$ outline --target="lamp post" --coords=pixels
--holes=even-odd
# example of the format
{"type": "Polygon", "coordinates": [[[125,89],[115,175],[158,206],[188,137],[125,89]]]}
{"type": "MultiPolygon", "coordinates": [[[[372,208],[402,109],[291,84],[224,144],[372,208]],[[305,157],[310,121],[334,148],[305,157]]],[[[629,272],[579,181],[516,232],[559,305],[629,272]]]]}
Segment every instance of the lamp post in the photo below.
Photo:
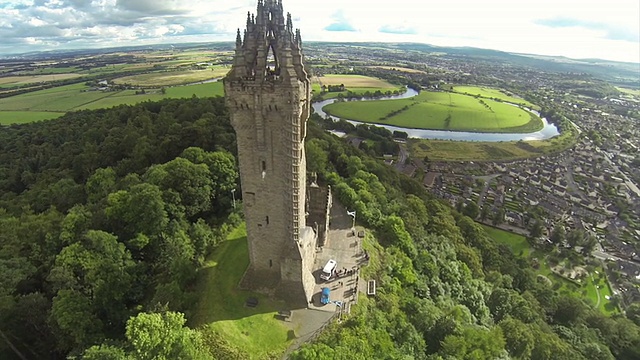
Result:
{"type": "Polygon", "coordinates": [[[235,211],[236,208],[235,193],[236,189],[235,188],[231,190],[233,202],[233,207],[235,211]]]}

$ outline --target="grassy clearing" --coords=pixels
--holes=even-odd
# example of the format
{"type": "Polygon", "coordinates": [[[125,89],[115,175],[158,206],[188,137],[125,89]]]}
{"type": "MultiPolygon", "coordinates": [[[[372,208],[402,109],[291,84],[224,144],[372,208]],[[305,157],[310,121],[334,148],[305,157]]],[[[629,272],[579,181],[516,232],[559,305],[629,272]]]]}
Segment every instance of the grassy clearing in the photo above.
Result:
{"type": "Polygon", "coordinates": [[[0,125],[19,124],[24,123],[28,123],[37,121],[54,119],[60,117],[65,113],[61,112],[34,112],[12,111],[0,111],[0,125]]]}
{"type": "Polygon", "coordinates": [[[536,155],[518,147],[512,142],[479,142],[413,139],[409,139],[408,142],[410,155],[417,159],[423,159],[427,155],[431,161],[472,161],[495,160],[509,160],[530,157],[536,155]]]}
{"type": "MultiPolygon", "coordinates": [[[[89,88],[83,84],[76,84],[58,87],[34,92],[6,98],[0,99],[0,111],[20,112],[24,114],[28,112],[40,113],[45,112],[53,112],[62,113],[73,110],[106,108],[126,104],[134,104],[146,101],[156,101],[166,98],[187,98],[193,96],[201,97],[220,96],[224,94],[223,86],[221,82],[210,83],[185,86],[168,87],[164,95],[158,90],[144,94],[137,95],[134,90],[108,92],[94,91],[85,91],[89,88]]],[[[41,120],[40,115],[34,115],[34,119],[41,120]]]]}
{"type": "Polygon", "coordinates": [[[602,266],[597,266],[581,283],[572,281],[561,276],[553,272],[547,262],[547,254],[531,247],[524,236],[519,235],[498,229],[482,225],[489,236],[498,243],[505,244],[511,249],[513,253],[521,257],[532,259],[538,259],[539,268],[535,270],[538,275],[542,275],[549,279],[553,284],[554,288],[558,293],[578,297],[588,302],[605,314],[610,314],[617,313],[618,309],[606,298],[611,296],[611,290],[603,270],[602,266]]]}
{"type": "Polygon", "coordinates": [[[521,104],[527,107],[532,109],[539,110],[539,106],[537,106],[521,98],[514,96],[511,94],[499,89],[483,87],[453,85],[449,85],[445,87],[457,93],[473,96],[478,96],[483,98],[492,99],[500,99],[500,100],[516,104],[521,104]]]}
{"type": "Polygon", "coordinates": [[[280,308],[284,308],[284,303],[271,300],[263,295],[237,289],[237,286],[249,264],[248,248],[246,238],[246,228],[242,226],[232,232],[226,241],[217,248],[209,257],[205,265],[199,272],[198,289],[196,293],[200,294],[200,299],[190,322],[192,326],[201,326],[204,332],[215,332],[217,336],[221,336],[234,346],[246,352],[251,359],[264,359],[269,354],[284,352],[291,342],[288,336],[288,329],[278,320],[274,316],[280,308]],[[259,305],[255,308],[250,308],[243,306],[246,299],[252,296],[259,299],[259,305]]]}
{"type": "Polygon", "coordinates": [[[561,134],[561,135],[547,140],[500,142],[474,142],[420,139],[409,139],[408,142],[409,151],[412,157],[418,159],[422,159],[426,156],[433,161],[502,161],[538,157],[548,154],[559,152],[564,150],[571,146],[575,141],[572,137],[561,134]]]}
{"type": "Polygon", "coordinates": [[[114,80],[115,83],[120,84],[130,84],[138,86],[149,87],[166,86],[179,85],[209,80],[224,76],[229,70],[229,68],[223,67],[215,67],[215,68],[204,70],[194,70],[163,72],[156,72],[123,77],[114,80]]]}
{"type": "Polygon", "coordinates": [[[514,254],[521,256],[528,257],[531,251],[530,246],[525,237],[488,226],[482,226],[489,236],[497,242],[506,245],[510,247],[514,254]]]}
{"type": "Polygon", "coordinates": [[[487,99],[480,99],[470,96],[446,92],[433,92],[423,91],[417,96],[407,99],[358,102],[338,102],[326,106],[323,110],[337,117],[371,123],[376,123],[410,128],[461,131],[521,133],[534,132],[539,130],[543,127],[543,123],[538,117],[519,108],[508,104],[487,99]]]}

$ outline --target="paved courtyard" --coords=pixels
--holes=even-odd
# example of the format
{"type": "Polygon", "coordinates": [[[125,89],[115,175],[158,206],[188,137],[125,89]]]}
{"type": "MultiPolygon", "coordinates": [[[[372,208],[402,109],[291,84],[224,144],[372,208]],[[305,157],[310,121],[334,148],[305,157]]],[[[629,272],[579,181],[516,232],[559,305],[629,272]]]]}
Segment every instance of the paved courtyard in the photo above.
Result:
{"type": "Polygon", "coordinates": [[[307,309],[298,309],[292,311],[291,321],[287,323],[294,333],[295,340],[287,353],[297,348],[303,343],[312,339],[332,318],[341,316],[341,312],[348,312],[351,305],[357,301],[358,288],[364,289],[364,280],[359,279],[359,268],[364,260],[361,244],[362,239],[353,230],[353,218],[347,214],[347,210],[334,198],[331,214],[329,231],[327,242],[324,247],[318,250],[314,268],[314,274],[316,281],[313,298],[307,309]],[[328,281],[320,279],[320,275],[324,266],[330,259],[336,260],[337,264],[336,270],[345,272],[351,270],[353,274],[333,278],[328,281]],[[320,302],[322,287],[330,287],[330,297],[331,303],[324,305],[320,302]]]}
{"type": "Polygon", "coordinates": [[[361,243],[362,239],[357,236],[353,229],[353,218],[347,214],[347,210],[335,200],[331,211],[330,226],[327,243],[317,254],[315,265],[316,286],[314,292],[313,302],[308,306],[312,309],[333,312],[340,310],[334,302],[341,302],[343,311],[348,309],[350,305],[357,297],[357,290],[358,270],[363,258],[361,243]],[[337,260],[336,272],[342,272],[340,276],[335,276],[328,281],[323,280],[319,277],[323,267],[331,259],[337,260]],[[322,287],[327,287],[331,289],[330,298],[332,303],[325,305],[320,304],[320,296],[322,287]]]}

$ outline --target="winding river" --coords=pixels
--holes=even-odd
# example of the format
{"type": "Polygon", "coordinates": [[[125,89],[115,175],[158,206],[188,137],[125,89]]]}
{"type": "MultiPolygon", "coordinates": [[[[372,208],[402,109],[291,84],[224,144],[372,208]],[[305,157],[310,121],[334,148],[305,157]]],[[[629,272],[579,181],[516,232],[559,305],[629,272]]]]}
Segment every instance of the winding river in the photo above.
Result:
{"type": "MultiPolygon", "coordinates": [[[[408,133],[409,138],[434,139],[464,141],[479,141],[494,142],[507,141],[530,140],[545,140],[559,135],[559,131],[555,125],[548,123],[547,118],[542,118],[544,127],[540,131],[529,133],[486,133],[455,131],[433,130],[418,129],[406,128],[380,124],[370,123],[366,123],[350,120],[346,120],[355,125],[362,124],[369,124],[385,128],[391,131],[402,131],[408,133]]],[[[352,101],[363,101],[382,100],[403,99],[412,97],[418,95],[417,91],[408,88],[405,93],[395,96],[391,96],[373,99],[349,100],[352,101]]],[[[323,117],[329,116],[335,120],[339,120],[339,118],[329,115],[323,111],[324,107],[338,100],[336,99],[330,99],[312,104],[314,111],[323,117]]],[[[536,111],[531,111],[538,115],[536,111]]]]}

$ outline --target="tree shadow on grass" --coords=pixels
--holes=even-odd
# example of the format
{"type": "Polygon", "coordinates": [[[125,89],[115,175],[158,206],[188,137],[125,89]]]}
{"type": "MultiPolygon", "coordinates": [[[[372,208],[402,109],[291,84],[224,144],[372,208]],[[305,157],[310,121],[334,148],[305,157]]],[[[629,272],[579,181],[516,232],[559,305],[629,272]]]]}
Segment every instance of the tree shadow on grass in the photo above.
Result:
{"type": "Polygon", "coordinates": [[[249,259],[246,234],[240,230],[239,234],[231,234],[228,240],[222,243],[209,257],[206,264],[199,270],[198,275],[197,295],[199,299],[195,307],[191,321],[192,325],[197,326],[223,320],[234,320],[263,314],[276,312],[287,309],[287,304],[283,301],[270,298],[263,294],[239,289],[238,285],[249,265],[249,259]],[[258,304],[247,304],[247,299],[256,299],[258,304]]]}
{"type": "Polygon", "coordinates": [[[275,316],[281,310],[287,310],[286,303],[252,291],[239,290],[238,286],[249,264],[249,257],[245,230],[243,226],[231,233],[227,241],[223,242],[208,258],[207,263],[199,270],[196,294],[198,299],[188,323],[191,327],[198,328],[211,336],[220,337],[234,348],[242,352],[245,359],[262,359],[273,353],[278,354],[283,353],[291,342],[289,331],[292,329],[275,316]],[[247,299],[256,299],[255,306],[247,306],[247,299]]]}

